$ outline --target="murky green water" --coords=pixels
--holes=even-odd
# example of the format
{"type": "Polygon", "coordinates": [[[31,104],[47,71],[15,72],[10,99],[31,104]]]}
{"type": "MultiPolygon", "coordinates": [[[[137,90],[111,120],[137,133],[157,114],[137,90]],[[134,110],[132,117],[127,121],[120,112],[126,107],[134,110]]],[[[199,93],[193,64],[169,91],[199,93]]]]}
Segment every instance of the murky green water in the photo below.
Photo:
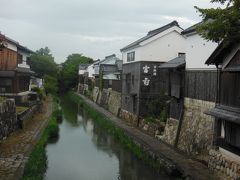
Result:
{"type": "Polygon", "coordinates": [[[59,139],[47,145],[48,167],[45,180],[146,180],[171,179],[165,175],[157,173],[143,162],[137,159],[132,153],[127,150],[112,137],[99,128],[86,114],[78,105],[63,97],[62,101],[62,105],[64,116],[63,122],[60,125],[60,130],[59,139]]]}

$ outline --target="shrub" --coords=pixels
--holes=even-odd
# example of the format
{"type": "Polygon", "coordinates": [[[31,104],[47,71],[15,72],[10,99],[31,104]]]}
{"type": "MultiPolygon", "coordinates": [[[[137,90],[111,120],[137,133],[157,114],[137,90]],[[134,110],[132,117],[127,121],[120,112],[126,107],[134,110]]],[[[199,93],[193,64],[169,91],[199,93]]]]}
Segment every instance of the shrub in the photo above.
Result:
{"type": "Polygon", "coordinates": [[[45,95],[44,94],[44,90],[38,87],[32,87],[31,89],[32,91],[37,93],[40,100],[42,100],[43,99],[45,95]]]}

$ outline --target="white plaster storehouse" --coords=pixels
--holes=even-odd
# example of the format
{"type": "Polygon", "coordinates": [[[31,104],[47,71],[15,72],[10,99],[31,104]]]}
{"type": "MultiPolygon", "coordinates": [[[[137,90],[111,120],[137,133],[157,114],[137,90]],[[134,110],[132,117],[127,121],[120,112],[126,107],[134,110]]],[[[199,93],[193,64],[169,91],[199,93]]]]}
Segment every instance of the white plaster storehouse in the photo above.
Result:
{"type": "Polygon", "coordinates": [[[121,49],[122,54],[123,64],[131,63],[134,62],[145,61],[150,62],[148,61],[161,62],[166,62],[178,56],[178,53],[184,52],[185,51],[184,42],[184,37],[180,34],[183,30],[178,24],[176,21],[174,21],[160,28],[150,31],[147,35],[140,39],[136,41],[121,49]]]}
{"type": "Polygon", "coordinates": [[[158,67],[163,63],[173,59],[177,57],[185,52],[185,37],[181,33],[183,30],[176,21],[174,21],[166,25],[155,30],[149,31],[147,35],[121,49],[123,61],[122,86],[122,113],[121,111],[122,118],[127,119],[127,117],[133,117],[146,116],[148,115],[148,110],[147,106],[148,102],[160,95],[161,84],[160,81],[161,78],[158,71],[158,67]]]}
{"type": "Polygon", "coordinates": [[[217,43],[216,43],[209,41],[206,40],[199,35],[196,31],[196,26],[201,23],[199,23],[186,29],[182,32],[183,35],[186,39],[186,51],[185,49],[186,55],[186,69],[191,70],[208,70],[212,69],[216,70],[216,67],[212,65],[209,66],[205,64],[205,60],[208,59],[208,58],[216,48],[217,47],[217,43]]]}

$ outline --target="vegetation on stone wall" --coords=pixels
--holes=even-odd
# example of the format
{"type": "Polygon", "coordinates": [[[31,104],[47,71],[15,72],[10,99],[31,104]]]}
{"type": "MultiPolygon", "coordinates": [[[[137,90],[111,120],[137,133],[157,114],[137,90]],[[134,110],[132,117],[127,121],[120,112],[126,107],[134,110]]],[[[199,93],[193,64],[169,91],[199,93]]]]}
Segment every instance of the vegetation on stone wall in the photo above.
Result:
{"type": "Polygon", "coordinates": [[[6,98],[5,97],[1,97],[0,95],[0,103],[4,101],[6,98]]]}
{"type": "Polygon", "coordinates": [[[60,113],[58,110],[58,105],[57,100],[58,99],[54,98],[54,111],[50,119],[47,127],[44,131],[39,141],[38,141],[30,155],[28,160],[25,166],[24,173],[22,179],[23,180],[40,180],[44,179],[44,175],[46,171],[47,167],[47,157],[45,147],[48,141],[54,138],[58,138],[59,128],[57,122],[57,117],[62,115],[60,113]]]}
{"type": "Polygon", "coordinates": [[[40,100],[44,99],[45,98],[45,94],[44,89],[37,87],[32,87],[31,89],[32,91],[37,93],[40,100]]]}
{"type": "Polygon", "coordinates": [[[147,106],[149,114],[150,115],[146,118],[145,119],[146,121],[153,122],[156,120],[154,119],[158,119],[162,122],[166,122],[167,118],[168,103],[167,102],[169,101],[169,97],[165,95],[159,95],[157,98],[153,99],[149,102],[147,106]]]}

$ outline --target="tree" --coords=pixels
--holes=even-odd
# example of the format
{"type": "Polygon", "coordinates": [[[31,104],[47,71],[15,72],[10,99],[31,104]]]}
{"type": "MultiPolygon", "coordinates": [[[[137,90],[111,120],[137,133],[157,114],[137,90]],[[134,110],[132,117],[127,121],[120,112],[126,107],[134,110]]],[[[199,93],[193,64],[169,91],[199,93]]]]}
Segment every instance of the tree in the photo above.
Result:
{"type": "Polygon", "coordinates": [[[30,60],[29,63],[31,70],[32,70],[44,79],[44,85],[45,91],[52,94],[56,94],[58,91],[58,76],[59,72],[57,64],[54,61],[54,57],[50,53],[50,49],[47,47],[43,48],[42,48],[36,51],[36,53],[32,55],[30,60]]]}
{"type": "Polygon", "coordinates": [[[223,41],[227,44],[231,42],[235,42],[240,40],[240,1],[238,0],[211,0],[211,3],[218,3],[223,6],[223,8],[217,7],[219,8],[202,9],[198,7],[194,7],[200,12],[203,19],[203,22],[198,26],[197,30],[200,34],[203,37],[208,40],[219,43],[223,41]]]}
{"type": "Polygon", "coordinates": [[[52,54],[50,54],[50,50],[47,46],[43,48],[40,48],[40,49],[36,51],[36,54],[44,56],[48,56],[52,57],[52,54]]]}
{"type": "Polygon", "coordinates": [[[58,91],[58,82],[57,78],[47,75],[44,76],[44,82],[45,80],[44,86],[46,93],[56,94],[58,91]]]}
{"type": "Polygon", "coordinates": [[[31,68],[31,70],[32,70],[42,77],[45,75],[56,76],[58,72],[58,68],[55,62],[53,57],[50,53],[50,49],[47,47],[43,48],[42,48],[36,51],[36,53],[32,55],[30,61],[29,60],[29,64],[31,68]]]}
{"type": "Polygon", "coordinates": [[[61,82],[65,88],[66,89],[72,88],[76,86],[78,82],[78,74],[79,64],[89,64],[93,62],[93,59],[92,59],[88,57],[83,56],[80,54],[72,54],[68,56],[66,61],[63,64],[63,66],[61,74],[61,82]]]}

